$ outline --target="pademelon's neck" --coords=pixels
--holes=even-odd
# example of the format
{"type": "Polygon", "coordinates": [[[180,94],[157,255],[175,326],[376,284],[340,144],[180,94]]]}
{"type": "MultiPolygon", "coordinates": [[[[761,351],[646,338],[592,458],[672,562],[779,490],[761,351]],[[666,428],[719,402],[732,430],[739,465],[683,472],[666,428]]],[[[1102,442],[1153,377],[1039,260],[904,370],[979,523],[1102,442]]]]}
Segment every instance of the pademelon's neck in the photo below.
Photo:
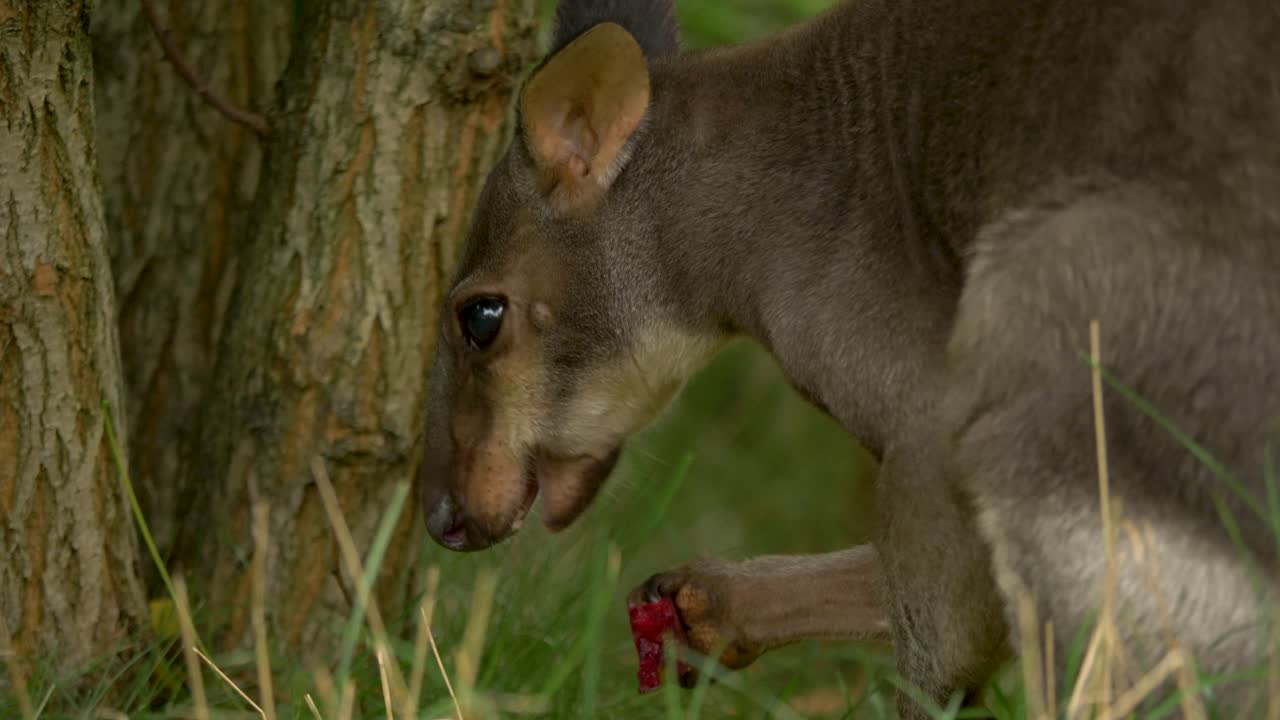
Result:
{"type": "Polygon", "coordinates": [[[772,352],[795,387],[826,410],[879,457],[933,402],[932,384],[941,360],[959,284],[959,264],[949,257],[936,227],[922,220],[917,188],[911,184],[910,113],[889,99],[910,88],[886,88],[873,59],[862,58],[844,35],[847,9],[822,17],[768,42],[654,63],[653,101],[628,174],[646,179],[658,226],[655,254],[667,301],[697,323],[750,335],[772,352]]]}

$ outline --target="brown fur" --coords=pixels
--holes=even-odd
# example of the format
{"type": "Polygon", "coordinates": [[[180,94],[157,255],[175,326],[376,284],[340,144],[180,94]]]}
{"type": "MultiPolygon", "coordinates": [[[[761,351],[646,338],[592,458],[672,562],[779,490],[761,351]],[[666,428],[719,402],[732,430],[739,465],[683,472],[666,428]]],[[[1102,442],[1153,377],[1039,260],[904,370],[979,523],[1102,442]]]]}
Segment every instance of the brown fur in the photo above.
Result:
{"type": "MultiPolygon", "coordinates": [[[[1280,91],[1280,8],[1269,0],[852,0],[769,41],[675,56],[669,4],[562,0],[556,48],[596,58],[590,65],[547,62],[534,72],[522,103],[521,132],[487,183],[456,278],[433,373],[423,480],[431,533],[466,525],[464,550],[487,546],[511,530],[529,469],[555,504],[548,523],[563,528],[591,501],[626,437],[654,417],[679,384],[733,334],[750,335],[772,352],[798,391],[825,409],[881,459],[881,535],[873,551],[730,565],[705,561],[655,578],[647,587],[675,597],[699,650],[728,642],[732,666],[792,638],[874,636],[887,614],[900,670],[936,702],[976,690],[1018,644],[1011,617],[1020,592],[1028,592],[1040,619],[1054,621],[1058,658],[1094,608],[1103,568],[1088,348],[1089,322],[1100,321],[1103,361],[1111,375],[1162,414],[1160,423],[1111,386],[1105,404],[1113,491],[1145,544],[1120,543],[1117,598],[1125,639],[1147,668],[1173,636],[1207,674],[1248,668],[1265,656],[1259,621],[1275,587],[1276,542],[1269,526],[1165,426],[1170,424],[1211,454],[1252,497],[1265,499],[1264,456],[1280,417],[1280,91]],[[480,286],[510,303],[500,340],[483,352],[459,342],[458,305],[480,286]],[[510,468],[469,463],[463,450],[501,434],[510,468]],[[1220,522],[1230,512],[1251,565],[1220,522]],[[790,579],[808,591],[778,596],[790,579]]],[[[1238,710],[1241,694],[1227,686],[1217,696],[1238,710]]],[[[918,718],[924,711],[903,695],[901,714],[918,718]]]]}
{"type": "MultiPolygon", "coordinates": [[[[736,563],[704,557],[680,569],[654,576],[631,594],[630,603],[641,603],[667,596],[675,598],[690,646],[705,654],[719,652],[720,663],[732,669],[745,667],[766,651],[802,639],[850,640],[887,639],[890,628],[878,598],[878,557],[873,547],[863,546],[816,556],[763,556],[736,563]]],[[[697,676],[691,673],[680,679],[688,686],[697,676]]]]}

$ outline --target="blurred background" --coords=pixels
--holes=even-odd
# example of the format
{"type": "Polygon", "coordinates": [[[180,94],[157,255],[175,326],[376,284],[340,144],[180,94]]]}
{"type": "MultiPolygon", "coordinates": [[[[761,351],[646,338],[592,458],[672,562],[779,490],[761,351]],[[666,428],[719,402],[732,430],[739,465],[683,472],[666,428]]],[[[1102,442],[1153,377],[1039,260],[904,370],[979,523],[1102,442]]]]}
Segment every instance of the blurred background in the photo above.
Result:
{"type": "MultiPolygon", "coordinates": [[[[685,49],[698,49],[746,41],[766,36],[800,19],[817,13],[834,4],[833,0],[677,0],[677,8],[685,49]]],[[[550,19],[554,11],[555,0],[539,0],[544,30],[550,31],[550,19]]]]}

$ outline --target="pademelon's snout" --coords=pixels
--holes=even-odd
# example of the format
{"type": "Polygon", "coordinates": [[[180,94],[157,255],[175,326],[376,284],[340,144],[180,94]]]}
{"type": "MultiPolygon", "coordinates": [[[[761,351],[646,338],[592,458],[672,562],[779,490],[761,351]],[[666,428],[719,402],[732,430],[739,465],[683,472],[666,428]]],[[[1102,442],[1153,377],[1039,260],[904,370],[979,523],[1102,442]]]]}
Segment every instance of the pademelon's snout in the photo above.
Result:
{"type": "Polygon", "coordinates": [[[423,470],[423,510],[428,532],[436,542],[448,549],[458,551],[475,551],[484,549],[504,540],[518,530],[537,498],[539,486],[528,461],[481,449],[473,451],[450,454],[452,462],[429,464],[423,470]]]}
{"type": "Polygon", "coordinates": [[[424,467],[423,511],[428,532],[437,543],[450,550],[465,552],[483,550],[508,538],[519,530],[541,493],[543,522],[553,532],[568,528],[591,503],[617,463],[621,451],[615,450],[602,457],[584,456],[562,460],[539,452],[520,462],[472,456],[455,467],[435,467],[430,471],[452,473],[452,477],[425,477],[430,468],[424,467]]]}
{"type": "Polygon", "coordinates": [[[426,524],[429,533],[436,542],[447,549],[462,552],[471,552],[485,549],[505,539],[516,532],[536,499],[538,487],[530,480],[524,497],[510,521],[496,524],[475,518],[467,514],[464,505],[447,492],[433,498],[424,498],[424,508],[426,524]]]}

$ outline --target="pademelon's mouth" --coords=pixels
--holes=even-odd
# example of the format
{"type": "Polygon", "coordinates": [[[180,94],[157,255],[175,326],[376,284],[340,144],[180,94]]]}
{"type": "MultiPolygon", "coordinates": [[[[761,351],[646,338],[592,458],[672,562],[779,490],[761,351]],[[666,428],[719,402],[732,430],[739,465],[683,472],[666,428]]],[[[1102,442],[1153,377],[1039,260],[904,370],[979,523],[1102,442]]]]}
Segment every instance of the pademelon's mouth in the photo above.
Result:
{"type": "Polygon", "coordinates": [[[599,490],[615,467],[622,450],[619,446],[602,455],[582,455],[571,458],[559,458],[544,453],[538,457],[537,476],[543,497],[542,512],[544,525],[554,533],[568,528],[593,502],[599,490]]]}
{"type": "Polygon", "coordinates": [[[544,525],[554,533],[570,526],[593,501],[600,487],[616,465],[621,448],[608,452],[604,457],[585,455],[567,459],[560,458],[538,451],[531,453],[524,463],[524,495],[520,505],[506,528],[496,533],[474,536],[470,534],[465,516],[458,518],[441,537],[442,545],[456,549],[487,547],[508,539],[520,529],[539,496],[543,496],[542,510],[544,525]]]}
{"type": "Polygon", "coordinates": [[[524,520],[533,506],[539,494],[540,486],[538,482],[536,463],[531,460],[527,460],[525,474],[525,497],[509,530],[509,534],[515,533],[522,527],[524,520]]]}

